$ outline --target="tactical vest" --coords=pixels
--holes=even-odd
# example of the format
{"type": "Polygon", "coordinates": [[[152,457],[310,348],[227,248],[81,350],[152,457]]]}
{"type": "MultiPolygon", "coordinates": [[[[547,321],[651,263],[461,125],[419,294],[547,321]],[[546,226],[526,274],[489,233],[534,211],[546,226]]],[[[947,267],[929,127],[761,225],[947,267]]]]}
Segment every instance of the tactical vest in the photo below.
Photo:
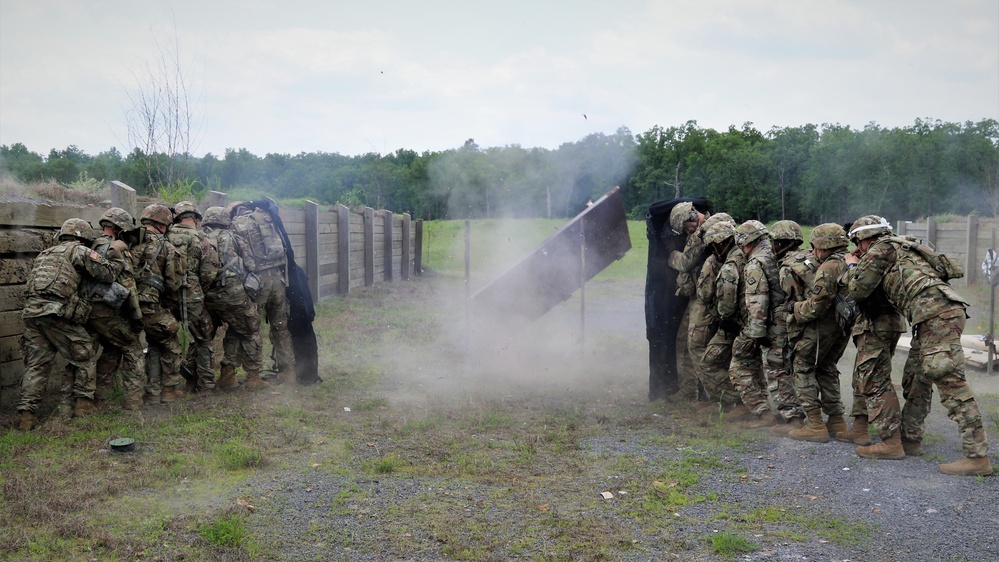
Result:
{"type": "Polygon", "coordinates": [[[223,229],[214,229],[207,232],[207,238],[219,257],[222,267],[220,272],[213,286],[221,287],[227,285],[229,281],[234,279],[241,283],[246,279],[246,272],[241,258],[237,250],[233,232],[223,229]]]}
{"type": "Polygon", "coordinates": [[[42,251],[35,259],[31,277],[28,282],[26,293],[28,297],[35,296],[59,302],[67,302],[76,295],[82,278],[72,262],[72,254],[78,244],[65,242],[42,251]]]}
{"type": "Polygon", "coordinates": [[[168,243],[164,237],[151,237],[147,234],[145,240],[133,249],[133,258],[135,262],[135,278],[140,302],[159,302],[161,294],[165,289],[164,272],[167,254],[165,248],[168,243]]]}
{"type": "Polygon", "coordinates": [[[266,212],[257,211],[248,216],[235,217],[231,227],[248,242],[256,265],[257,272],[272,268],[285,266],[287,258],[286,253],[282,239],[270,216],[266,212]]]}

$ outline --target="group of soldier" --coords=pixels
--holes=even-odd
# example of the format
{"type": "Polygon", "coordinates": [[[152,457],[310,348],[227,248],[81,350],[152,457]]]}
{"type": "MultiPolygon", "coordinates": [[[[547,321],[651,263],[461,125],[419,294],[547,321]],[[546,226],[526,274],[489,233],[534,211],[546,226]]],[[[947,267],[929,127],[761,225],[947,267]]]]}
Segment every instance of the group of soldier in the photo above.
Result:
{"type": "Polygon", "coordinates": [[[22,313],[25,330],[21,343],[25,366],[18,406],[21,430],[32,430],[39,422],[37,415],[57,353],[68,363],[62,383],[59,410],[65,417],[81,417],[92,413],[117,394],[111,389],[121,386],[121,406],[127,410],[174,402],[188,392],[238,389],[237,366],[245,370],[245,387],[255,391],[270,385],[261,378],[262,358],[260,312],[266,317],[279,383],[295,381],[294,358],[288,328],[288,302],[285,294],[287,259],[284,243],[269,212],[242,201],[224,207],[209,207],[203,216],[193,203],[184,201],[171,208],[155,203],[144,208],[137,223],[125,209],[110,208],[100,217],[97,237],[88,221],[76,218],[66,220],[57,234],[57,244],[41,252],[34,261],[26,289],[26,303],[22,313]],[[220,371],[217,377],[213,364],[213,342],[218,328],[226,325],[220,371]]]}
{"type": "Polygon", "coordinates": [[[876,215],[866,215],[845,226],[831,222],[814,227],[809,236],[810,249],[804,249],[802,227],[790,220],[777,221],[769,228],[755,219],[738,224],[727,213],[702,213],[690,201],[674,205],[663,240],[672,246],[668,265],[678,272],[676,293],[690,298],[677,339],[678,398],[693,400],[701,393],[700,407],[722,411],[743,429],[768,428],[773,434],[811,442],[843,441],[854,444],[858,456],[875,459],[898,459],[923,453],[924,426],[935,384],[948,416],[958,424],[965,458],[938,467],[946,475],[990,475],[992,471],[980,408],[965,379],[963,350],[960,340],[965,325],[967,302],[951,288],[947,279],[963,274],[940,265],[953,265],[914,238],[894,235],[887,221],[876,215]],[[853,374],[852,427],[847,424],[837,364],[852,338],[857,350],[853,374]],[[891,358],[908,323],[914,335],[902,377],[903,408],[891,379],[891,358]],[[874,443],[869,432],[873,427],[880,441],[874,443]]]}

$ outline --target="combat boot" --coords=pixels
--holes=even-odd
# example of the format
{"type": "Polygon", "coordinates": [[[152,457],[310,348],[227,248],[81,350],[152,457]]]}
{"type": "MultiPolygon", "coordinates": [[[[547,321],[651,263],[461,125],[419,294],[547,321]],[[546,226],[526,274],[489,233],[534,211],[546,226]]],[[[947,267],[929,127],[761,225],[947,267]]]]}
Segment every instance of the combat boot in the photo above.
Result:
{"type": "Polygon", "coordinates": [[[180,384],[176,386],[167,386],[163,387],[160,397],[160,402],[166,404],[171,403],[183,397],[186,393],[180,388],[180,384]]]}
{"type": "Polygon", "coordinates": [[[778,421],[776,417],[769,411],[763,411],[760,415],[746,421],[742,422],[739,426],[740,429],[759,429],[768,428],[777,425],[778,421]]]}
{"type": "Polygon", "coordinates": [[[834,436],[838,433],[845,433],[849,431],[849,427],[842,415],[837,415],[835,416],[830,416],[826,422],[827,433],[831,436],[834,436]]]}
{"type": "Polygon", "coordinates": [[[939,465],[939,471],[943,474],[965,476],[987,476],[992,474],[993,470],[988,457],[978,457],[976,458],[966,457],[958,461],[939,465]]]}
{"type": "Polygon", "coordinates": [[[803,419],[799,417],[794,417],[782,424],[777,425],[770,428],[770,434],[781,436],[786,436],[792,431],[802,428],[805,424],[803,419]]]}
{"type": "Polygon", "coordinates": [[[856,416],[853,426],[849,431],[835,433],[835,438],[839,441],[865,446],[870,445],[872,442],[869,433],[869,426],[867,416],[856,416]]]}
{"type": "Polygon", "coordinates": [[[827,427],[822,420],[822,414],[820,409],[815,409],[806,412],[807,418],[807,423],[801,428],[789,432],[788,436],[794,439],[812,442],[825,443],[829,441],[829,433],[827,427]]]}
{"type": "Polygon", "coordinates": [[[744,420],[753,415],[751,413],[748,407],[741,403],[740,403],[726,407],[723,409],[725,421],[732,422],[736,422],[744,420]]]}
{"type": "Polygon", "coordinates": [[[867,446],[859,446],[855,449],[858,455],[865,458],[893,460],[903,459],[906,455],[902,447],[901,440],[901,435],[899,430],[895,430],[893,434],[878,444],[867,446]]]}
{"type": "Polygon", "coordinates": [[[20,413],[20,422],[18,428],[23,431],[29,431],[38,425],[38,421],[36,417],[33,412],[26,410],[22,410],[20,413]]]}
{"type": "Polygon", "coordinates": [[[296,382],[296,374],[294,370],[289,368],[287,368],[278,372],[277,376],[278,380],[281,384],[290,384],[296,382]]]}
{"type": "Polygon", "coordinates": [[[92,399],[83,397],[78,397],[75,404],[75,408],[72,416],[78,418],[84,417],[93,413],[96,411],[96,407],[92,399]]]}
{"type": "Polygon", "coordinates": [[[270,385],[265,381],[260,378],[259,370],[247,370],[246,386],[246,388],[252,391],[267,389],[270,385]]]}
{"type": "Polygon", "coordinates": [[[130,394],[126,394],[123,401],[123,409],[131,411],[138,410],[143,404],[142,391],[140,390],[130,394]]]}
{"type": "Polygon", "coordinates": [[[919,456],[923,454],[923,450],[922,446],[921,441],[917,441],[909,440],[903,437],[901,439],[902,448],[907,456],[919,456]]]}
{"type": "Polygon", "coordinates": [[[236,378],[235,366],[231,364],[226,364],[221,366],[220,375],[215,384],[215,389],[221,391],[231,391],[238,388],[239,384],[236,378]]]}

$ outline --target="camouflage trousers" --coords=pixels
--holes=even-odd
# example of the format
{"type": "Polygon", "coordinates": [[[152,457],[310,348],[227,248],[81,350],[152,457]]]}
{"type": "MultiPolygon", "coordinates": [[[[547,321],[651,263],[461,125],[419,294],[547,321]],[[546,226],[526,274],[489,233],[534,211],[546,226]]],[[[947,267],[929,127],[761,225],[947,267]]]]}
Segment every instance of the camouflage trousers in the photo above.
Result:
{"type": "MultiPolygon", "coordinates": [[[[707,312],[703,303],[697,300],[691,300],[688,308],[689,318],[689,328],[686,332],[688,353],[695,380],[706,389],[704,381],[704,371],[701,364],[704,353],[711,339],[717,330],[717,324],[707,312]]],[[[679,335],[685,335],[682,330],[679,335]]]]}
{"type": "Polygon", "coordinates": [[[795,344],[792,357],[792,367],[795,389],[803,412],[821,409],[827,416],[843,416],[845,411],[842,401],[840,385],[840,375],[836,365],[849,343],[849,339],[834,321],[830,323],[817,323],[806,327],[801,337],[795,344]]]}
{"type": "Polygon", "coordinates": [[[143,318],[142,319],[147,342],[145,395],[151,397],[159,397],[163,387],[173,387],[184,384],[180,371],[182,352],[179,336],[179,325],[176,319],[168,310],[156,303],[141,302],[140,306],[143,318]]]}
{"type": "Polygon", "coordinates": [[[735,336],[718,328],[711,338],[705,348],[700,360],[700,379],[711,401],[719,402],[726,406],[740,403],[741,399],[731,380],[729,372],[732,355],[732,347],[735,336]]]}
{"type": "Polygon", "coordinates": [[[930,410],[934,384],[940,393],[940,401],[947,410],[948,417],[957,423],[961,437],[964,454],[968,457],[985,457],[988,453],[988,443],[979,407],[973,392],[968,386],[965,378],[963,349],[960,342],[966,319],[964,308],[960,307],[944,312],[915,326],[910,352],[904,367],[902,384],[905,404],[902,410],[901,431],[903,437],[912,441],[922,441],[925,419],[930,410]]]}
{"type": "Polygon", "coordinates": [[[93,333],[97,334],[97,340],[102,348],[96,367],[96,389],[95,398],[99,400],[107,400],[111,389],[120,382],[127,399],[141,401],[146,378],[145,367],[145,358],[138,335],[131,330],[129,321],[122,317],[119,312],[105,305],[95,303],[86,326],[93,333]]]}
{"type": "Polygon", "coordinates": [[[97,357],[96,338],[82,326],[55,315],[47,315],[23,319],[25,330],[22,336],[21,345],[25,368],[21,384],[21,395],[16,410],[36,412],[46,391],[49,374],[53,373],[53,361],[58,354],[64,357],[68,364],[64,373],[62,402],[66,403],[75,398],[94,398],[96,381],[95,376],[97,357]]]}
{"type": "Polygon", "coordinates": [[[261,288],[255,300],[259,312],[263,314],[269,326],[269,340],[272,346],[272,356],[277,372],[293,370],[295,365],[291,338],[288,329],[289,305],[286,295],[286,287],[279,268],[271,268],[257,274],[261,282],[261,288]]]}
{"type": "Polygon", "coordinates": [[[770,410],[767,392],[768,385],[763,367],[763,361],[762,350],[754,340],[742,332],[735,336],[732,347],[732,357],[729,373],[732,383],[739,393],[743,404],[749,408],[753,414],[758,416],[770,410]]]}
{"type": "Polygon", "coordinates": [[[676,345],[676,359],[679,384],[678,394],[681,399],[695,402],[698,398],[698,382],[694,365],[688,345],[688,340],[690,328],[690,306],[688,306],[682,317],[678,333],[676,345]]]}
{"type": "Polygon", "coordinates": [[[876,428],[879,436],[884,440],[893,434],[901,426],[901,413],[900,404],[891,379],[892,359],[902,332],[890,331],[873,331],[867,330],[855,336],[854,341],[857,351],[853,374],[853,386],[854,400],[851,412],[852,417],[867,417],[870,425],[876,428]]]}
{"type": "Polygon", "coordinates": [[[786,422],[792,419],[804,417],[794,385],[790,362],[786,361],[787,347],[787,329],[786,322],[777,321],[770,328],[772,347],[768,349],[764,357],[764,369],[768,382],[767,391],[772,398],[777,411],[777,417],[786,422]]]}
{"type": "Polygon", "coordinates": [[[194,378],[193,384],[197,390],[206,390],[213,389],[215,385],[215,378],[213,362],[213,344],[215,332],[211,317],[203,301],[188,301],[186,305],[187,320],[186,331],[188,336],[186,354],[183,361],[194,378]]]}
{"type": "Polygon", "coordinates": [[[212,317],[214,325],[220,326],[224,323],[227,327],[223,340],[223,352],[222,365],[242,366],[247,371],[260,371],[262,361],[262,343],[260,333],[260,319],[256,305],[240,290],[233,292],[211,291],[206,296],[206,306],[212,317]]]}

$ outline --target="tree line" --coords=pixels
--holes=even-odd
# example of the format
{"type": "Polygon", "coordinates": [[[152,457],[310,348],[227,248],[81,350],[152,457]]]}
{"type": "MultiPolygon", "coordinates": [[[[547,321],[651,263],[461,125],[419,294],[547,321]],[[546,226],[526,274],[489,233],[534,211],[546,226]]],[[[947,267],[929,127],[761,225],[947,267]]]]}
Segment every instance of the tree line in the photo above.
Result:
{"type": "Polygon", "coordinates": [[[770,221],[788,217],[805,224],[839,222],[872,212],[894,220],[944,214],[999,216],[999,122],[987,119],[976,122],[952,123],[922,119],[907,127],[883,128],[872,122],[860,130],[836,124],[808,125],[759,131],[749,123],[723,131],[700,127],[695,121],[667,128],[657,126],[635,136],[624,126],[611,135],[595,133],[552,149],[510,146],[482,148],[470,138],[459,148],[436,152],[401,149],[389,154],[345,155],[325,152],[255,155],[244,149],[227,149],[224,155],[146,154],[139,147],[124,156],[115,147],[91,157],[74,146],[42,156],[19,143],[0,146],[0,168],[21,181],[54,180],[68,185],[117,179],[137,189],[140,195],[201,194],[211,189],[250,197],[264,194],[283,200],[308,198],[319,203],[389,209],[426,220],[507,217],[571,217],[616,184],[622,188],[630,218],[642,219],[650,203],[674,197],[704,196],[737,218],[770,221]]]}

